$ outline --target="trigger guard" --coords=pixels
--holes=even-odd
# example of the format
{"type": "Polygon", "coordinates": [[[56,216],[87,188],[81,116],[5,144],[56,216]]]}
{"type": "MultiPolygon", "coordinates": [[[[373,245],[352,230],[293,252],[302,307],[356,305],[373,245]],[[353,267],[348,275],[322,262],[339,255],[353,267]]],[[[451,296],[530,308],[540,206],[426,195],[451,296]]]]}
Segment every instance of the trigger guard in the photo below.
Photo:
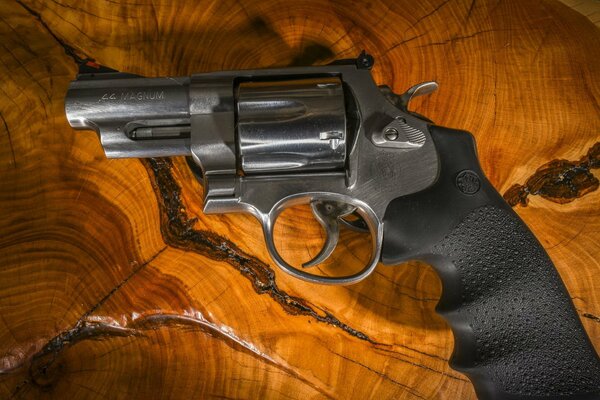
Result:
{"type": "MultiPolygon", "coordinates": [[[[285,207],[287,203],[299,204],[303,202],[288,198],[279,202],[267,216],[262,221],[264,235],[267,249],[272,259],[279,268],[294,277],[308,282],[329,285],[348,285],[360,282],[372,273],[379,262],[383,237],[383,225],[372,210],[362,202],[357,202],[347,198],[342,200],[356,207],[358,212],[366,223],[371,233],[372,241],[372,248],[371,257],[368,263],[358,272],[350,275],[338,277],[330,277],[313,274],[299,268],[293,266],[286,262],[279,253],[274,243],[273,232],[273,228],[278,217],[285,207]]],[[[321,193],[318,200],[324,200],[321,193]]],[[[330,200],[341,201],[338,197],[330,200]]]]}

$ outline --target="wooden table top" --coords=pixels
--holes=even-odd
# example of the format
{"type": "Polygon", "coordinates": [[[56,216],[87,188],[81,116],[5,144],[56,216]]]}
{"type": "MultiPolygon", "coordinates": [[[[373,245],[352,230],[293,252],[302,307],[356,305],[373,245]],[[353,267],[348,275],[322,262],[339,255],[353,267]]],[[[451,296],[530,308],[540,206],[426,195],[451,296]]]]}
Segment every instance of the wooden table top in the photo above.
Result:
{"type": "MultiPolygon", "coordinates": [[[[447,366],[454,344],[449,326],[435,311],[442,287],[432,267],[415,261],[393,267],[380,266],[368,280],[349,287],[323,287],[296,280],[279,271],[267,255],[259,223],[246,214],[203,215],[202,189],[183,158],[168,160],[106,160],[96,134],[71,130],[64,115],[64,95],[80,61],[89,58],[115,69],[148,76],[178,76],[223,69],[320,64],[355,56],[365,48],[375,57],[374,78],[400,92],[420,81],[435,80],[441,85],[435,94],[414,100],[413,108],[441,125],[469,130],[476,136],[483,171],[534,232],[556,264],[596,350],[600,351],[600,192],[597,187],[600,161],[600,32],[592,22],[558,1],[464,1],[246,0],[242,1],[126,0],[11,0],[0,2],[0,398],[198,398],[475,399],[469,379],[447,366]]],[[[306,207],[287,211],[278,228],[277,244],[288,260],[307,260],[318,252],[325,236],[306,207]]],[[[330,264],[359,265],[368,255],[364,237],[345,235],[330,264]]]]}

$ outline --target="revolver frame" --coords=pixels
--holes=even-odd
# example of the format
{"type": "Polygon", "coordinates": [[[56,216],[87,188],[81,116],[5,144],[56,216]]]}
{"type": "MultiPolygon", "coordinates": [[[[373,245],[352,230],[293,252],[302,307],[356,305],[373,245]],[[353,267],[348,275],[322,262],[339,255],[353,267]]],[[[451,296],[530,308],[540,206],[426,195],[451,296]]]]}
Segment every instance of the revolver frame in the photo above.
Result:
{"type": "MultiPolygon", "coordinates": [[[[76,129],[94,129],[99,135],[108,157],[148,157],[182,155],[191,156],[202,170],[205,213],[247,212],[255,216],[262,225],[268,251],[277,265],[295,277],[316,283],[333,284],[350,284],[362,280],[373,271],[380,259],[383,240],[383,219],[387,206],[393,199],[423,190],[435,182],[439,167],[438,157],[429,132],[429,121],[407,110],[407,104],[412,96],[428,93],[438,86],[432,82],[412,88],[403,96],[397,96],[385,87],[378,87],[371,76],[372,57],[363,52],[357,59],[343,60],[321,66],[212,72],[177,78],[146,78],[110,70],[103,74],[83,73],[70,85],[65,107],[70,124],[76,129]],[[243,169],[239,119],[240,85],[246,82],[281,82],[289,81],[326,80],[334,91],[335,82],[342,86],[344,102],[343,108],[345,129],[341,132],[320,131],[321,139],[343,141],[344,151],[343,168],[334,169],[313,167],[284,170],[280,168],[263,168],[257,173],[243,169]],[[281,257],[273,242],[273,229],[278,217],[287,206],[311,202],[358,213],[362,217],[371,233],[372,249],[370,260],[360,272],[344,277],[329,277],[312,274],[289,264],[281,257]]],[[[330,254],[337,241],[337,237],[328,240],[329,249],[318,256],[321,261],[330,254]]],[[[327,228],[317,213],[319,208],[312,206],[317,219],[327,228]]],[[[333,215],[333,221],[342,215],[333,215]]],[[[337,233],[328,229],[329,235],[337,233]]],[[[276,145],[286,146],[285,141],[276,145]]]]}

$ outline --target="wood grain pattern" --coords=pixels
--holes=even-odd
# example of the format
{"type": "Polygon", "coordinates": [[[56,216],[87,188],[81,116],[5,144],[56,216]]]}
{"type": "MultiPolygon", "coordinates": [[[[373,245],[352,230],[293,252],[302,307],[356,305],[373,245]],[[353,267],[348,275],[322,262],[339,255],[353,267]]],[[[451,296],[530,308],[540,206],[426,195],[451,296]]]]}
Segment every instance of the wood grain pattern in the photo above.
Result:
{"type": "MultiPolygon", "coordinates": [[[[112,68],[148,76],[183,75],[212,70],[313,64],[356,56],[363,47],[376,57],[375,78],[399,92],[417,82],[434,79],[441,83],[438,93],[414,101],[413,108],[440,124],[474,132],[482,164],[492,183],[503,193],[516,184],[526,185],[538,169],[554,160],[583,160],[600,140],[600,34],[596,26],[561,3],[552,1],[363,1],[282,0],[206,1],[128,0],[6,0],[0,4],[0,398],[247,398],[474,399],[469,380],[446,365],[454,344],[450,330],[434,310],[442,288],[432,268],[418,262],[380,268],[368,280],[349,287],[321,287],[298,281],[277,271],[267,256],[259,224],[245,215],[202,215],[202,190],[184,160],[106,160],[94,133],[71,131],[64,116],[63,101],[68,82],[76,75],[76,63],[89,57],[112,68]]],[[[570,202],[555,202],[553,196],[528,196],[528,206],[515,208],[549,252],[567,286],[593,344],[600,352],[600,197],[597,164],[590,164],[583,180],[569,178],[568,168],[545,177],[550,187],[575,186],[570,202]]],[[[279,230],[278,245],[289,259],[306,261],[318,251],[324,236],[305,208],[287,212],[279,230]]],[[[366,257],[362,237],[349,235],[331,262],[357,266],[366,257]]]]}

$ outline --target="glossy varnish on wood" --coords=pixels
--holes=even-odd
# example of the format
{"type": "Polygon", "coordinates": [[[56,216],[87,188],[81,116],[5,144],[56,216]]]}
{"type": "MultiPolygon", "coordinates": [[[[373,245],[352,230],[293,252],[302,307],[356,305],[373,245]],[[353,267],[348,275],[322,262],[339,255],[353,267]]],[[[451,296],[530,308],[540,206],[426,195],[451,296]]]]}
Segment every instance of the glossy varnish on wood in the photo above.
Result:
{"type": "MultiPolygon", "coordinates": [[[[80,61],[89,58],[116,69],[148,76],[183,75],[212,70],[314,64],[355,56],[364,48],[376,57],[375,78],[399,92],[418,82],[433,79],[441,83],[438,93],[414,101],[413,108],[440,124],[474,132],[484,170],[538,237],[555,262],[594,345],[600,351],[600,193],[598,186],[600,35],[592,23],[560,3],[549,1],[258,1],[136,1],[8,0],[0,4],[0,398],[318,398],[473,399],[474,393],[468,379],[447,366],[453,345],[451,331],[434,310],[442,288],[432,268],[416,262],[378,269],[368,280],[350,287],[322,287],[295,280],[275,269],[265,250],[260,227],[252,217],[241,215],[202,215],[202,190],[184,160],[106,160],[95,133],[73,131],[65,121],[63,97],[80,61]]],[[[279,228],[278,245],[291,261],[307,260],[317,252],[324,236],[305,208],[287,212],[279,228]]],[[[357,267],[368,257],[362,236],[346,235],[332,262],[357,267]]]]}

